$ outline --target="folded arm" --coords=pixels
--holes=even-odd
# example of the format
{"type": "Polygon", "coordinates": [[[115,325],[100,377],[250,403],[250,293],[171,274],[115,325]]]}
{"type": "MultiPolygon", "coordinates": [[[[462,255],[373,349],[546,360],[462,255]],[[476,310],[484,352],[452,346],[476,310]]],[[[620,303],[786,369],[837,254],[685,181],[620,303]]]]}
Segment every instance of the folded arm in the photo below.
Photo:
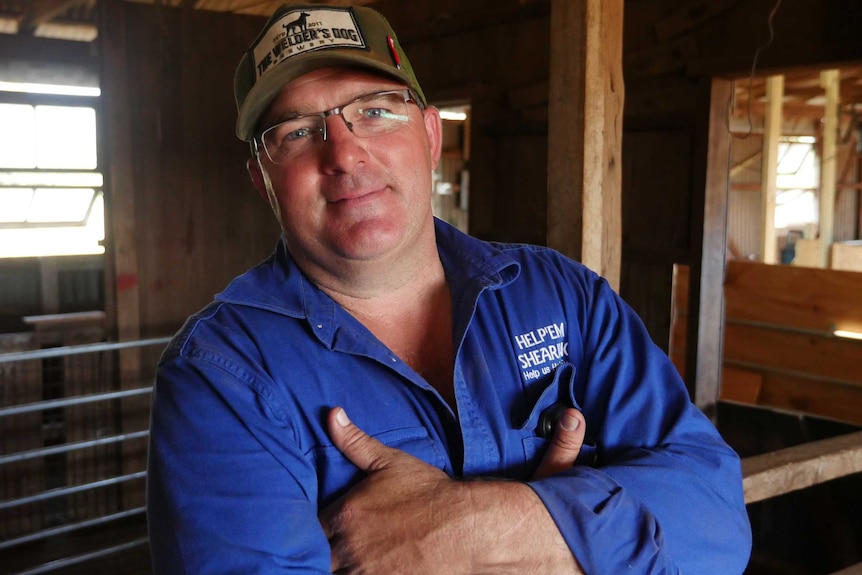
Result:
{"type": "MultiPolygon", "coordinates": [[[[395,449],[382,445],[351,423],[342,409],[336,408],[329,415],[329,427],[333,442],[350,460],[368,475],[365,479],[321,513],[320,519],[331,545],[333,573],[388,573],[435,574],[443,572],[458,575],[486,573],[546,573],[579,575],[583,573],[544,505],[532,489],[522,483],[505,481],[455,481],[438,469],[395,449]]],[[[536,478],[549,476],[572,465],[578,454],[584,435],[583,416],[572,409],[563,417],[550,446],[536,473],[536,478]]]]}

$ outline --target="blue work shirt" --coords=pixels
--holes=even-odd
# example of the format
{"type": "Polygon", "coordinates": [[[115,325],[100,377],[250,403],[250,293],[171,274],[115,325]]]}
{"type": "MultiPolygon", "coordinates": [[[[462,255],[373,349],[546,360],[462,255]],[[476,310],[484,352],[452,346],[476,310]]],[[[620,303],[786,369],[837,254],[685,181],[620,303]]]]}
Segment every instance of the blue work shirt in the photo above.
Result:
{"type": "Polygon", "coordinates": [[[457,414],[429,384],[298,270],[282,241],[268,260],[235,279],[211,304],[190,318],[164,353],[158,369],[153,404],[148,476],[148,518],[155,573],[172,575],[214,573],[271,574],[330,573],[330,548],[317,517],[322,509],[364,477],[334,446],[327,435],[326,412],[341,405],[360,428],[385,444],[402,450],[456,477],[495,477],[526,481],[540,497],[587,574],[735,574],[743,572],[750,552],[750,529],[743,500],[739,459],[692,402],[671,361],[649,338],[639,317],[594,272],[546,247],[482,243],[437,220],[437,247],[451,288],[455,350],[454,385],[457,414]],[[540,433],[542,414],[560,404],[576,407],[585,415],[588,442],[574,467],[551,478],[530,480],[548,442],[540,433]]]}

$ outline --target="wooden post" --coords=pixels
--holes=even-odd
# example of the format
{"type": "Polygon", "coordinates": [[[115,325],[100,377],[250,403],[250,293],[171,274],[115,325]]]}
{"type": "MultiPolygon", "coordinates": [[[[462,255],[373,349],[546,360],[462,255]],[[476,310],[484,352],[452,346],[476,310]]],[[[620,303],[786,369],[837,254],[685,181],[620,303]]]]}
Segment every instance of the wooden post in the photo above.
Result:
{"type": "Polygon", "coordinates": [[[623,0],[552,0],[549,104],[547,245],[583,263],[607,279],[615,290],[619,290],[621,251],[621,146],[624,90],[622,72],[622,44],[623,0]]]}
{"type": "Polygon", "coordinates": [[[715,78],[703,82],[700,98],[702,111],[698,115],[695,153],[696,163],[692,210],[692,260],[689,279],[689,309],[687,330],[685,379],[694,403],[711,419],[715,419],[717,402],[720,395],[722,367],[722,347],[724,328],[724,283],[727,243],[727,197],[729,184],[730,152],[730,135],[726,128],[733,81],[715,78]]]}
{"type": "Polygon", "coordinates": [[[840,101],[840,70],[823,70],[821,74],[821,85],[824,89],[826,98],[823,128],[820,176],[819,229],[820,266],[824,268],[830,267],[830,250],[834,234],[834,217],[836,186],[838,121],[840,101]]]}
{"type": "MultiPolygon", "coordinates": [[[[108,149],[110,170],[105,185],[106,212],[110,214],[107,234],[106,258],[112,259],[105,268],[113,271],[112,315],[116,325],[114,334],[118,341],[132,341],[140,338],[140,309],[135,204],[136,184],[132,168],[135,163],[129,89],[130,83],[125,28],[124,3],[100,2],[100,36],[102,40],[101,54],[103,75],[104,145],[108,149]]],[[[141,352],[137,347],[118,351],[117,375],[121,389],[137,387],[141,372],[141,352]]],[[[145,413],[150,398],[134,397],[120,401],[121,431],[134,431],[134,414],[145,413]]],[[[121,450],[121,469],[123,474],[133,473],[145,468],[145,454],[135,442],[123,442],[121,450]]],[[[139,481],[122,486],[122,509],[134,508],[144,503],[144,493],[139,481]]]]}
{"type": "Polygon", "coordinates": [[[784,86],[784,76],[777,75],[766,78],[766,97],[767,97],[762,148],[761,195],[762,200],[761,257],[763,262],[769,264],[777,263],[777,241],[774,223],[775,215],[779,140],[782,124],[782,110],[784,86]]]}
{"type": "Polygon", "coordinates": [[[126,57],[126,46],[122,39],[124,22],[121,11],[112,6],[102,8],[102,20],[111,24],[99,31],[103,36],[103,76],[104,141],[110,153],[110,168],[105,187],[105,201],[110,212],[107,247],[107,255],[111,258],[114,274],[116,338],[120,341],[134,340],[140,338],[140,311],[137,256],[137,238],[135,208],[135,179],[132,173],[134,158],[130,108],[127,89],[129,85],[126,57]]]}

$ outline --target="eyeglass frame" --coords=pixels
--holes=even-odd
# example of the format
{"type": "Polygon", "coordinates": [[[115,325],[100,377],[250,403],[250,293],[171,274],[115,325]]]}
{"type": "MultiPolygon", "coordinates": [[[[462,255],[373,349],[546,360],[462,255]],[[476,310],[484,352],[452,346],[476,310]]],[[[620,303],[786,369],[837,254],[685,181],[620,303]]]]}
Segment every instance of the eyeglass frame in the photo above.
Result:
{"type": "MultiPolygon", "coordinates": [[[[253,152],[256,157],[260,157],[260,151],[263,150],[266,156],[272,163],[277,164],[284,163],[284,159],[276,161],[269,152],[263,140],[266,133],[287,122],[291,122],[301,118],[316,116],[322,118],[322,142],[327,141],[327,124],[326,119],[331,116],[340,116],[349,131],[357,137],[363,139],[376,136],[362,136],[356,135],[350,122],[347,121],[343,114],[344,108],[369,97],[393,93],[399,93],[403,96],[405,105],[413,102],[421,111],[426,108],[415,92],[411,88],[404,87],[396,89],[376,91],[361,95],[346,103],[328,110],[297,115],[277,122],[258,132],[252,139],[253,152]]],[[[392,133],[402,128],[397,129],[387,133],[392,133]]],[[[405,121],[402,125],[406,125],[409,121],[405,121]]]]}

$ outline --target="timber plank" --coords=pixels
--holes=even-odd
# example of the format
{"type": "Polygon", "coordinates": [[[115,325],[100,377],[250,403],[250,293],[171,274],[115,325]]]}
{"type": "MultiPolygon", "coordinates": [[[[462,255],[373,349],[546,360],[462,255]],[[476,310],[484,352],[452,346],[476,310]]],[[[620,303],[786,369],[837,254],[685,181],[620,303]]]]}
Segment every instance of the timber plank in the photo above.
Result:
{"type": "Polygon", "coordinates": [[[859,368],[862,357],[862,342],[840,338],[821,336],[811,333],[796,333],[749,325],[742,325],[728,321],[725,328],[724,357],[726,361],[736,361],[777,368],[788,371],[797,371],[803,374],[816,375],[862,385],[862,372],[859,368]]]}
{"type": "Polygon", "coordinates": [[[801,489],[840,477],[862,472],[862,431],[832,438],[812,442],[797,446],[743,459],[742,463],[743,485],[746,505],[801,489]]]}
{"type": "Polygon", "coordinates": [[[764,373],[762,390],[756,403],[812,414],[852,423],[862,425],[862,385],[857,386],[847,385],[822,379],[807,379],[780,373],[764,373]]]}
{"type": "Polygon", "coordinates": [[[722,372],[721,399],[750,404],[758,404],[763,386],[764,377],[762,373],[756,371],[724,366],[722,372]]]}
{"type": "MultiPolygon", "coordinates": [[[[862,241],[854,241],[850,242],[836,242],[831,245],[831,256],[832,268],[858,272],[862,271],[862,241]]],[[[862,294],[859,298],[862,299],[862,294]]]]}
{"type": "Polygon", "coordinates": [[[726,317],[778,324],[785,326],[815,330],[829,331],[833,325],[847,329],[862,329],[862,275],[854,272],[826,269],[801,268],[793,266],[768,266],[753,262],[731,261],[728,265],[725,283],[726,303],[726,317]]]}

